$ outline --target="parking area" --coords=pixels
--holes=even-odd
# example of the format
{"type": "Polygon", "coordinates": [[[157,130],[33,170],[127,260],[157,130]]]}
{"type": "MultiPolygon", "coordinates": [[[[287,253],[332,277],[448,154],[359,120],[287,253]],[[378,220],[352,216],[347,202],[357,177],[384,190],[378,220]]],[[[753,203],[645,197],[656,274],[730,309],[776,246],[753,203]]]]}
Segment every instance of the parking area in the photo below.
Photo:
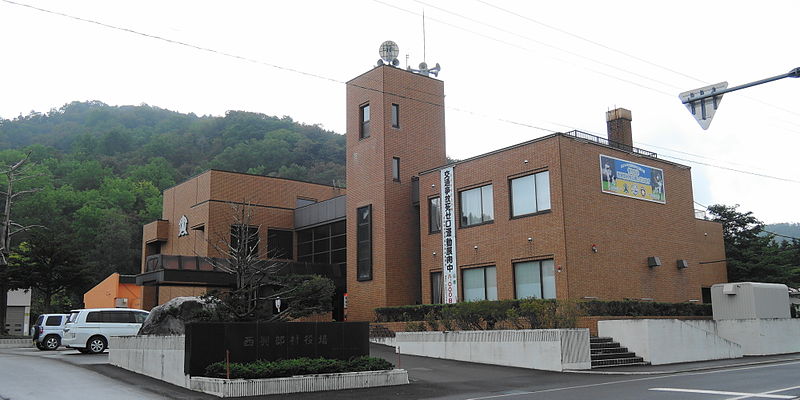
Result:
{"type": "MultiPolygon", "coordinates": [[[[637,369],[596,370],[591,373],[559,373],[410,356],[398,356],[391,347],[372,344],[371,355],[384,358],[409,371],[411,384],[402,386],[261,397],[265,398],[330,400],[359,398],[380,399],[556,399],[652,399],[661,400],[728,399],[793,399],[800,396],[800,387],[796,377],[800,375],[800,354],[702,363],[641,367],[637,369]],[[713,369],[691,370],[698,367],[713,369]]],[[[82,354],[74,350],[41,351],[30,347],[0,350],[0,399],[26,399],[33,398],[64,399],[105,397],[119,399],[205,399],[214,397],[191,391],[108,365],[108,354],[82,354]]]]}

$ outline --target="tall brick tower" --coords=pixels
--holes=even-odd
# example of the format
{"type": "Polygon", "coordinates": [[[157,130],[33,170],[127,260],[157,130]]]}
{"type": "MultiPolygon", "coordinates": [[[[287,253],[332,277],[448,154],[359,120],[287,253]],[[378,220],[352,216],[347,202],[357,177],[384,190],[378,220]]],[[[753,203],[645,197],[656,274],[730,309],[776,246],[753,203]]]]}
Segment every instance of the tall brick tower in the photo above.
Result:
{"type": "Polygon", "coordinates": [[[373,320],[375,307],[415,304],[421,302],[419,256],[419,208],[412,194],[412,177],[422,171],[446,164],[443,81],[387,65],[375,68],[347,82],[347,158],[346,167],[347,189],[347,256],[348,320],[355,321],[373,320]]]}

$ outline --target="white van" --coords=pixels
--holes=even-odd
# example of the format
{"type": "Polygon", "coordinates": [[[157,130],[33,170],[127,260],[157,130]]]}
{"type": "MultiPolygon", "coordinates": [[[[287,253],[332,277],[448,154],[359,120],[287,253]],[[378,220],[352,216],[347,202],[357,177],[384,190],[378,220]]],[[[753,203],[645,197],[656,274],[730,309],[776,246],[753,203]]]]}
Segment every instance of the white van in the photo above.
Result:
{"type": "Polygon", "coordinates": [[[63,330],[62,344],[69,348],[76,349],[83,353],[101,353],[108,348],[108,338],[112,336],[121,336],[136,335],[149,313],[142,310],[119,308],[100,308],[96,309],[87,309],[71,310],[69,318],[63,330]]]}

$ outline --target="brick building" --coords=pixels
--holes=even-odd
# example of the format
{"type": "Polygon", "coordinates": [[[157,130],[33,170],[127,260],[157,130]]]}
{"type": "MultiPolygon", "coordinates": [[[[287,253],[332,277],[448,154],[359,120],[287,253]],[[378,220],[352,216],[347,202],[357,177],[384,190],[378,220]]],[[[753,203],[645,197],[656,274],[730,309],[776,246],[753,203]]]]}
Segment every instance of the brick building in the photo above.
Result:
{"type": "MultiPolygon", "coordinates": [[[[656,154],[632,146],[631,111],[620,109],[607,112],[609,139],[576,131],[549,135],[448,165],[445,151],[444,82],[425,75],[380,65],[347,83],[347,190],[289,180],[215,171],[207,172],[164,192],[164,219],[145,226],[143,273],[137,281],[151,286],[149,298],[157,304],[179,294],[193,294],[219,282],[197,280],[197,285],[161,276],[171,259],[214,254],[207,238],[215,231],[226,235],[230,226],[228,201],[257,203],[259,234],[268,249],[278,246],[293,262],[316,264],[319,270],[342,268],[347,275],[338,287],[347,293],[347,314],[349,320],[372,320],[375,307],[422,303],[531,297],[547,298],[652,299],[658,301],[706,301],[711,284],[727,281],[721,224],[695,218],[690,168],[658,158],[656,154]],[[179,236],[179,220],[185,216],[186,235],[179,236]]],[[[207,267],[198,261],[188,267],[199,278],[207,267]]]]}
{"type": "MultiPolygon", "coordinates": [[[[209,259],[221,258],[220,247],[234,240],[235,215],[244,206],[252,212],[247,225],[251,229],[257,229],[259,251],[263,257],[286,262],[292,271],[321,273],[334,279],[340,292],[344,293],[344,278],[343,274],[344,254],[329,251],[333,246],[327,245],[329,250],[297,256],[295,243],[316,233],[321,247],[323,230],[339,229],[343,240],[344,212],[325,214],[325,223],[319,224],[318,218],[311,218],[308,224],[297,223],[298,217],[303,215],[303,206],[324,204],[335,205],[343,202],[344,189],[330,186],[285,179],[214,170],[209,170],[163,192],[162,219],[146,224],[143,231],[142,269],[135,282],[143,287],[142,305],[145,310],[179,296],[202,295],[212,288],[222,288],[231,286],[231,277],[223,272],[215,271],[209,259]]],[[[328,236],[328,243],[337,238],[328,236]]]]}

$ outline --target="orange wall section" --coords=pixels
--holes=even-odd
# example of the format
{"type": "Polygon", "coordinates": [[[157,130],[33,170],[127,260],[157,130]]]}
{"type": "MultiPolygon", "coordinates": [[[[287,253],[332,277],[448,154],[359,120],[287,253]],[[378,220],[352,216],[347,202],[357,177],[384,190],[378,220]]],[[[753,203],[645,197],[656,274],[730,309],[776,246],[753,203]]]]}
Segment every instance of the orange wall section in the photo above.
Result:
{"type": "Polygon", "coordinates": [[[114,273],[84,294],[84,308],[113,308],[117,298],[128,298],[128,308],[142,309],[142,288],[133,284],[120,283],[120,273],[114,273]]]}

